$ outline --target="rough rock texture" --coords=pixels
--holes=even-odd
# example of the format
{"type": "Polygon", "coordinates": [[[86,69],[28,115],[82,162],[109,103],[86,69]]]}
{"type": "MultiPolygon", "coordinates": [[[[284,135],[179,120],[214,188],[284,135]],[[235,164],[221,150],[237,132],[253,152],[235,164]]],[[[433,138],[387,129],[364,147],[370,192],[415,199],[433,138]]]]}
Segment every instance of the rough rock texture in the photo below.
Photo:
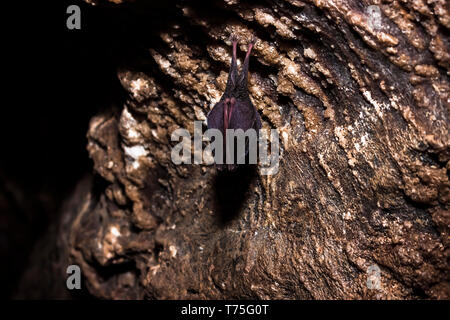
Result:
{"type": "MultiPolygon", "coordinates": [[[[126,100],[92,118],[88,133],[88,150],[96,172],[102,179],[68,210],[64,211],[58,239],[69,262],[80,265],[90,294],[100,298],[213,299],[247,298],[278,299],[383,299],[450,298],[449,269],[450,142],[448,134],[450,50],[449,38],[450,16],[446,0],[426,1],[250,1],[229,0],[198,4],[178,0],[174,9],[180,16],[168,18],[167,24],[149,31],[155,39],[142,54],[131,54],[118,70],[117,75],[128,96],[126,100]],[[212,165],[173,165],[170,156],[171,147],[170,134],[177,128],[193,129],[193,120],[202,120],[224,91],[231,55],[229,36],[232,32],[239,38],[238,53],[241,60],[249,39],[254,35],[257,40],[250,66],[249,91],[266,129],[277,128],[281,139],[280,169],[276,175],[262,176],[259,169],[242,167],[234,174],[218,174],[212,165]],[[369,268],[380,268],[380,287],[367,286],[369,268]]],[[[128,4],[139,11],[139,0],[128,4]]],[[[98,5],[116,5],[97,0],[98,5]]]]}

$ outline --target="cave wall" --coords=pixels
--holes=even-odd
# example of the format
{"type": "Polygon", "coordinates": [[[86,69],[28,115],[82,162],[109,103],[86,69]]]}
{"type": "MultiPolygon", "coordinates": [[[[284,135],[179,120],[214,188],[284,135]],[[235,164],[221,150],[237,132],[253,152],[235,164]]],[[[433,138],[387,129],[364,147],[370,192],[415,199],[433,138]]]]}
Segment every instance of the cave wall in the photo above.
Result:
{"type": "Polygon", "coordinates": [[[80,264],[88,293],[98,298],[203,299],[386,299],[449,298],[449,144],[449,10],[445,1],[245,1],[229,0],[204,3],[174,1],[162,10],[142,1],[95,1],[97,7],[128,14],[123,22],[134,42],[122,57],[116,71],[124,94],[90,119],[87,146],[96,178],[85,178],[65,205],[55,234],[60,264],[80,264]],[[278,129],[281,144],[279,171],[273,175],[262,175],[260,167],[241,167],[234,173],[218,173],[213,165],[175,165],[170,158],[173,145],[169,135],[177,128],[186,128],[193,134],[193,120],[204,120],[225,89],[231,57],[230,34],[238,38],[238,56],[242,61],[247,44],[254,35],[256,41],[250,66],[249,93],[266,129],[278,129]],[[157,26],[145,17],[156,9],[167,14],[165,21],[157,26]],[[380,284],[375,288],[368,285],[369,273],[374,268],[380,271],[380,284]]]}

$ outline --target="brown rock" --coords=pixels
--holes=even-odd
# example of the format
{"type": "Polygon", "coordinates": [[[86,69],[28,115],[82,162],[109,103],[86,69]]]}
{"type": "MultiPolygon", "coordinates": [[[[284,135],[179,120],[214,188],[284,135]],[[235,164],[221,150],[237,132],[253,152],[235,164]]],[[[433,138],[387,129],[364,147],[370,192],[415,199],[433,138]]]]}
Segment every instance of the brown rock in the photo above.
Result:
{"type": "Polygon", "coordinates": [[[88,150],[96,173],[106,181],[102,189],[89,192],[84,204],[65,212],[63,219],[70,221],[60,229],[59,240],[71,236],[65,243],[72,262],[81,265],[90,294],[100,298],[210,299],[256,298],[267,299],[445,299],[449,298],[449,147],[449,65],[443,48],[449,46],[443,30],[449,21],[443,5],[389,2],[379,6],[381,17],[375,17],[357,1],[328,2],[324,1],[277,1],[265,7],[231,1],[199,7],[180,1],[178,8],[182,17],[178,24],[168,23],[154,32],[160,39],[149,48],[147,59],[140,64],[131,56],[118,71],[118,76],[128,95],[127,101],[118,110],[100,114],[92,119],[88,135],[88,150]],[[258,169],[242,168],[230,175],[217,174],[213,165],[174,165],[170,157],[171,147],[170,134],[177,128],[188,128],[193,134],[193,120],[203,120],[223,91],[230,59],[230,33],[238,37],[238,51],[244,49],[252,34],[256,37],[255,57],[250,66],[249,89],[253,103],[262,116],[264,128],[279,129],[281,141],[280,167],[277,175],[263,176],[258,169]],[[379,271],[379,284],[374,287],[368,284],[372,270],[379,271]]]}

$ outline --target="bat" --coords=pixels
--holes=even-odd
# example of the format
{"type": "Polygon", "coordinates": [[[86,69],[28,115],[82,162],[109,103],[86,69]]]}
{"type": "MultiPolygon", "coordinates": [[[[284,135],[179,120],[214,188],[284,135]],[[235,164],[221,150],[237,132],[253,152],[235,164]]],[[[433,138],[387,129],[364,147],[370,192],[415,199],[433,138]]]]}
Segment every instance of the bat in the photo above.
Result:
{"type": "MultiPolygon", "coordinates": [[[[207,121],[208,129],[219,129],[223,136],[224,151],[223,153],[224,159],[223,164],[216,164],[218,171],[226,170],[233,171],[237,169],[237,164],[226,164],[226,129],[242,129],[244,132],[251,128],[255,129],[257,133],[261,126],[261,119],[250,99],[248,91],[248,71],[251,52],[255,42],[254,38],[249,42],[247,51],[241,73],[238,72],[236,53],[237,45],[237,39],[233,34],[231,37],[233,47],[231,64],[229,72],[225,91],[220,100],[207,115],[207,121]]],[[[248,142],[246,148],[246,155],[248,152],[248,142]]]]}

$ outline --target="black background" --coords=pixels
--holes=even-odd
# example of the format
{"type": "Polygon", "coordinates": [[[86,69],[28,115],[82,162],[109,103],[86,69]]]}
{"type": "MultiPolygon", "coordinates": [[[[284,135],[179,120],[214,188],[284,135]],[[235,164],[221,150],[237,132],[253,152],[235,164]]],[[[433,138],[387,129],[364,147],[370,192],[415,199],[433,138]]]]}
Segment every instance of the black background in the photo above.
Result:
{"type": "MultiPolygon", "coordinates": [[[[166,23],[168,18],[177,19],[172,1],[149,1],[143,16],[124,7],[112,8],[96,8],[77,0],[61,1],[17,1],[2,8],[2,20],[3,81],[0,130],[2,144],[0,162],[0,275],[2,299],[14,297],[20,277],[29,264],[29,254],[38,239],[44,235],[52,222],[56,221],[61,204],[84,175],[92,172],[92,163],[86,151],[86,134],[90,118],[104,108],[123,100],[125,93],[117,80],[116,69],[130,53],[151,47],[152,38],[151,31],[166,23]],[[81,7],[81,30],[67,30],[66,25],[66,9],[72,3],[81,7]]],[[[278,303],[276,311],[292,310],[296,319],[309,318],[317,315],[305,314],[305,310],[316,312],[326,310],[323,305],[311,303],[300,305],[278,303]]],[[[348,310],[341,315],[347,316],[353,312],[363,317],[368,314],[347,304],[348,310]]],[[[148,310],[156,305],[122,305],[124,311],[138,307],[148,310]]],[[[75,305],[49,305],[53,308],[59,307],[66,312],[75,305]]],[[[177,309],[170,305],[162,306],[162,312],[166,308],[175,314],[177,309]]],[[[377,307],[380,316],[389,310],[377,307]]],[[[413,312],[407,303],[399,306],[413,312]]],[[[13,308],[23,309],[20,304],[13,304],[13,308]]],[[[362,310],[367,304],[360,305],[362,310]]]]}
{"type": "Polygon", "coordinates": [[[29,255],[36,243],[46,232],[50,224],[56,221],[62,203],[84,175],[92,172],[92,163],[86,150],[86,134],[90,118],[113,103],[121,103],[125,94],[116,76],[116,70],[126,56],[137,50],[147,50],[153,41],[151,32],[166,22],[168,17],[176,18],[172,1],[150,1],[136,11],[132,11],[125,6],[94,7],[78,0],[62,1],[17,1],[2,7],[3,95],[0,127],[2,146],[0,160],[0,266],[1,296],[8,298],[14,297],[20,276],[30,263],[29,255]],[[70,30],[66,28],[67,6],[77,4],[81,10],[81,30],[70,30]]]}

